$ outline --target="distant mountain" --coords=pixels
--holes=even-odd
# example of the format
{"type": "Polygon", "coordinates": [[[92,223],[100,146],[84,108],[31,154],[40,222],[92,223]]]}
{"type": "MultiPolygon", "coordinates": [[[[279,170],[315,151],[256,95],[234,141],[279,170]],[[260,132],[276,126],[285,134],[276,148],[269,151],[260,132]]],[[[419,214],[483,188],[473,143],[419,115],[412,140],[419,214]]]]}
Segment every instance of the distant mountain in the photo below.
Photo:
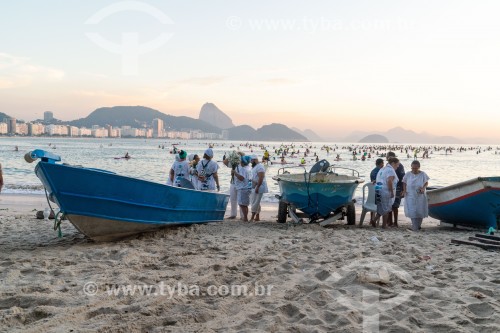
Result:
{"type": "Polygon", "coordinates": [[[385,137],[392,143],[419,143],[426,144],[430,143],[439,144],[459,144],[463,142],[455,137],[447,136],[436,136],[425,132],[419,133],[415,132],[411,130],[407,130],[401,127],[396,127],[384,132],[374,131],[370,133],[368,132],[363,132],[359,131],[353,132],[348,136],[338,141],[351,142],[357,142],[369,135],[377,134],[385,137]]]}
{"type": "Polygon", "coordinates": [[[257,136],[257,131],[251,127],[247,125],[240,125],[242,126],[238,126],[228,129],[228,138],[232,140],[252,140],[254,141],[257,136]]]}
{"type": "Polygon", "coordinates": [[[4,113],[0,112],[0,122],[2,122],[4,118],[11,118],[10,116],[4,113]]]}
{"type": "Polygon", "coordinates": [[[389,141],[386,136],[376,134],[372,134],[373,135],[371,135],[366,136],[357,142],[361,143],[389,143],[389,141]]]}
{"type": "Polygon", "coordinates": [[[306,137],[294,131],[286,126],[282,124],[274,123],[270,125],[266,125],[257,130],[259,140],[272,141],[310,141],[306,137]]]}
{"type": "Polygon", "coordinates": [[[201,120],[183,116],[178,117],[165,114],[157,110],[151,108],[140,106],[117,106],[113,107],[105,107],[97,109],[90,114],[85,118],[80,119],[68,122],[68,124],[79,127],[90,127],[94,125],[104,126],[109,125],[114,127],[129,126],[138,128],[151,126],[153,119],[157,118],[163,120],[166,129],[180,130],[187,129],[198,129],[210,133],[220,133],[220,129],[201,120]]]}
{"type": "Polygon", "coordinates": [[[284,125],[280,124],[272,123],[274,124],[264,126],[256,130],[251,127],[247,125],[244,125],[231,128],[228,130],[229,134],[229,139],[234,140],[241,140],[264,141],[302,141],[306,142],[309,141],[307,138],[284,125]]]}
{"type": "Polygon", "coordinates": [[[219,128],[226,129],[234,127],[234,125],[230,117],[223,112],[212,103],[205,103],[200,110],[199,119],[219,128]]]}
{"type": "MultiPolygon", "coordinates": [[[[114,127],[129,126],[138,128],[151,126],[153,119],[157,118],[162,119],[167,130],[199,130],[209,133],[221,133],[221,128],[212,125],[202,120],[183,116],[178,117],[165,114],[157,110],[151,108],[140,106],[116,106],[114,107],[105,107],[97,109],[84,118],[68,122],[66,123],[70,125],[80,127],[86,127],[90,128],[94,125],[103,126],[110,125],[114,127]]],[[[245,125],[228,128],[228,136],[230,140],[277,141],[308,141],[308,139],[300,134],[281,124],[270,124],[256,130],[249,126],[245,125]]],[[[232,120],[228,120],[232,125],[232,120]]]]}
{"type": "Polygon", "coordinates": [[[293,130],[307,138],[310,141],[314,142],[318,142],[325,141],[324,138],[321,137],[312,130],[311,129],[307,129],[303,131],[300,130],[300,129],[293,127],[292,128],[293,130]]]}

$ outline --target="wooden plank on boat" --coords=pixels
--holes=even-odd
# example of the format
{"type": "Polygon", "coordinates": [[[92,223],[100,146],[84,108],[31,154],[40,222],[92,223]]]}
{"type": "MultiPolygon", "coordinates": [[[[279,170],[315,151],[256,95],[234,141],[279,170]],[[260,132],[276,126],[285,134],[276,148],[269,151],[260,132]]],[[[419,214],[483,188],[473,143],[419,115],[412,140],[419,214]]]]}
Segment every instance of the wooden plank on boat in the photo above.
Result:
{"type": "Polygon", "coordinates": [[[451,243],[458,244],[471,245],[479,247],[485,249],[489,250],[491,249],[496,250],[500,250],[500,245],[494,245],[481,243],[468,241],[462,240],[453,239],[452,238],[451,243]]]}
{"type": "Polygon", "coordinates": [[[475,234],[475,237],[483,238],[493,240],[500,241],[500,237],[499,236],[495,236],[486,234],[475,234]]]}
{"type": "Polygon", "coordinates": [[[500,241],[492,240],[484,238],[476,237],[471,237],[473,236],[469,237],[469,241],[477,241],[481,243],[496,245],[500,245],[500,241]]]}

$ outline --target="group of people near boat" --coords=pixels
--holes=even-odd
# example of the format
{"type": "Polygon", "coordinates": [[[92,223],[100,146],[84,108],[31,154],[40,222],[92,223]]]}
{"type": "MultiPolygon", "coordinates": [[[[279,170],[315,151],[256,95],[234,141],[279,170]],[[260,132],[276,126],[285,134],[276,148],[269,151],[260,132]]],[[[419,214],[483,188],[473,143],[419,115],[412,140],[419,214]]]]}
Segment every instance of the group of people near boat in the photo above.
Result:
{"type": "Polygon", "coordinates": [[[384,167],[384,162],[381,158],[376,160],[376,166],[372,171],[370,175],[371,180],[375,185],[375,195],[377,207],[377,213],[372,215],[370,225],[376,227],[382,217],[382,228],[391,227],[398,227],[398,211],[402,198],[405,198],[404,208],[405,214],[412,222],[411,230],[417,231],[421,229],[423,218],[428,217],[428,205],[426,191],[430,179],[426,173],[420,170],[420,161],[414,160],[411,164],[411,170],[405,173],[404,168],[396,156],[394,152],[387,152],[387,163],[384,167]]]}
{"type": "Polygon", "coordinates": [[[213,150],[209,148],[205,150],[202,161],[197,154],[190,154],[189,157],[185,150],[178,150],[178,152],[175,156],[175,160],[171,167],[167,181],[167,185],[170,185],[178,187],[185,187],[184,183],[185,181],[190,182],[192,187],[197,190],[220,190],[219,181],[217,173],[218,169],[218,164],[212,160],[213,156],[213,150]]]}
{"type": "MultiPolygon", "coordinates": [[[[229,219],[236,219],[239,206],[240,216],[243,221],[259,221],[261,208],[260,204],[263,194],[268,192],[268,188],[265,176],[265,169],[256,155],[246,155],[240,151],[239,165],[231,166],[227,158],[223,160],[224,165],[232,168],[231,173],[230,196],[231,214],[229,219]]],[[[186,187],[185,181],[190,182],[195,190],[215,190],[220,191],[220,187],[218,173],[219,165],[213,159],[214,156],[212,148],[208,148],[204,151],[203,158],[201,161],[197,154],[192,154],[188,156],[187,152],[183,150],[179,150],[171,167],[167,181],[167,185],[179,187],[186,187]]]]}
{"type": "MultiPolygon", "coordinates": [[[[404,205],[404,214],[412,220],[411,230],[420,231],[423,218],[428,217],[428,211],[426,191],[429,178],[427,174],[420,170],[420,161],[414,160],[411,164],[411,171],[405,172],[404,168],[394,152],[388,152],[386,156],[387,162],[384,166],[384,160],[380,158],[376,160],[376,166],[370,174],[370,179],[375,185],[377,212],[371,216],[370,224],[376,228],[382,218],[382,228],[393,227],[398,227],[398,213],[402,198],[405,198],[404,205]]],[[[263,194],[268,192],[268,188],[265,175],[265,169],[256,155],[246,155],[239,151],[239,163],[231,165],[228,158],[224,157],[223,164],[231,168],[230,197],[230,203],[231,211],[229,219],[236,219],[238,212],[242,221],[260,221],[260,204],[263,194]]],[[[188,155],[185,150],[178,150],[176,156],[169,173],[167,184],[179,187],[186,187],[185,182],[190,183],[195,190],[205,190],[220,191],[220,187],[218,174],[219,166],[213,159],[214,155],[212,148],[208,148],[204,152],[202,160],[197,154],[188,155]]]]}

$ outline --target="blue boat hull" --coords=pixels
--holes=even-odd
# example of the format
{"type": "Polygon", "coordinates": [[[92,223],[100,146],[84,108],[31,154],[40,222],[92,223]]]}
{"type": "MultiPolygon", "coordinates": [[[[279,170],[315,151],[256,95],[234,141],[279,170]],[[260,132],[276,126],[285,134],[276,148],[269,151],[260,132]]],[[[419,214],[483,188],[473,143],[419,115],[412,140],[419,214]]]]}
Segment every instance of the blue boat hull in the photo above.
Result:
{"type": "Polygon", "coordinates": [[[42,182],[49,194],[49,198],[55,202],[75,226],[79,230],[91,238],[101,241],[114,239],[170,225],[216,222],[223,220],[229,196],[223,194],[179,188],[115,174],[107,171],[43,162],[39,162],[35,169],[35,173],[42,182]]]}
{"type": "Polygon", "coordinates": [[[327,217],[330,213],[334,212],[352,202],[354,192],[358,185],[362,180],[352,177],[348,180],[342,180],[336,181],[335,176],[331,176],[331,180],[323,182],[308,181],[308,175],[291,176],[283,175],[275,177],[280,187],[282,201],[292,205],[297,209],[303,212],[313,219],[327,217]],[[296,178],[303,178],[301,180],[296,178]]]}
{"type": "Polygon", "coordinates": [[[427,193],[429,204],[429,215],[446,223],[456,225],[486,229],[491,227],[498,228],[497,224],[500,218],[500,177],[481,177],[449,186],[429,191],[427,193]]]}

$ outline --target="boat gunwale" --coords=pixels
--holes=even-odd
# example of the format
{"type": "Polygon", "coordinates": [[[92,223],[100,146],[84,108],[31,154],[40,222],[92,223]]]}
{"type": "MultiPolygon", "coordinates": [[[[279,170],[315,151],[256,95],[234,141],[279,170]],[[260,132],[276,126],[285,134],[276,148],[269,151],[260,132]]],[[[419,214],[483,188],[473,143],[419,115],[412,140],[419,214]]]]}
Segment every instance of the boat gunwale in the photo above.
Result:
{"type": "Polygon", "coordinates": [[[471,192],[455,198],[450,200],[437,202],[435,203],[429,203],[429,207],[439,207],[458,202],[481,194],[482,193],[484,193],[492,191],[500,191],[500,187],[487,187],[471,192]]]}
{"type": "MultiPolygon", "coordinates": [[[[320,173],[313,173],[310,178],[308,173],[295,173],[293,174],[283,174],[277,175],[272,177],[273,180],[287,182],[287,183],[306,184],[304,183],[311,184],[329,184],[333,185],[350,184],[356,184],[363,183],[365,179],[354,176],[344,175],[333,175],[334,178],[340,176],[349,178],[347,179],[332,179],[329,181],[311,181],[311,179],[317,175],[320,175],[320,173]],[[303,176],[303,179],[290,179],[293,178],[298,178],[298,176],[303,176]]],[[[327,173],[323,175],[328,175],[327,173]]]]}
{"type": "Polygon", "coordinates": [[[429,194],[433,195],[438,194],[441,192],[446,192],[446,191],[465,186],[471,185],[475,183],[482,183],[483,188],[487,188],[486,187],[483,182],[488,182],[499,183],[499,187],[500,185],[500,176],[494,176],[492,177],[478,177],[457,183],[442,187],[440,187],[430,190],[427,191],[427,194],[429,194]],[[498,181],[496,180],[491,180],[494,179],[498,179],[498,181]]]}
{"type": "MultiPolygon", "coordinates": [[[[124,178],[130,181],[134,182],[138,182],[142,183],[145,182],[154,186],[168,187],[177,191],[177,190],[186,191],[186,190],[191,191],[207,194],[219,196],[224,196],[229,197],[229,194],[211,191],[201,191],[193,189],[188,188],[178,187],[168,185],[150,180],[138,178],[112,172],[102,169],[89,168],[80,166],[76,166],[65,164],[48,163],[41,160],[35,167],[35,173],[39,179],[37,172],[37,168],[44,168],[46,164],[50,167],[54,166],[61,167],[68,167],[80,171],[90,172],[94,172],[99,173],[107,177],[124,178]]],[[[53,185],[53,182],[46,177],[50,184],[53,185]]],[[[41,172],[46,173],[42,169],[41,172]]]]}

